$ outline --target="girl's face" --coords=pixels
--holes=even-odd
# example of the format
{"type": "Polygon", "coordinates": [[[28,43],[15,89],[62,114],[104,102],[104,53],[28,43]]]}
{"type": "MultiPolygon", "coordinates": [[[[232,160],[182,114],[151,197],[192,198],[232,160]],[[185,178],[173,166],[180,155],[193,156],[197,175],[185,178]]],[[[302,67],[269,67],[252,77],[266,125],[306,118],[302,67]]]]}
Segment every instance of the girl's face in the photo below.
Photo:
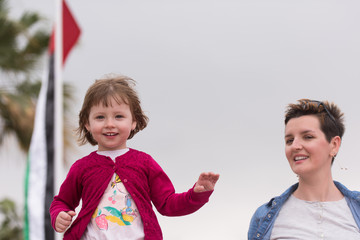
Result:
{"type": "Polygon", "coordinates": [[[285,128],[285,151],[287,159],[293,172],[300,176],[313,175],[319,173],[331,174],[331,165],[332,155],[337,154],[340,144],[340,137],[334,137],[330,143],[326,140],[325,134],[321,131],[319,119],[313,115],[306,115],[289,120],[285,128]]]}
{"type": "Polygon", "coordinates": [[[131,131],[135,129],[137,123],[133,120],[129,105],[123,102],[119,105],[113,98],[108,107],[103,106],[101,103],[91,108],[89,116],[89,122],[86,126],[86,129],[91,133],[93,137],[98,143],[98,151],[104,151],[117,150],[127,148],[126,143],[131,131]]]}

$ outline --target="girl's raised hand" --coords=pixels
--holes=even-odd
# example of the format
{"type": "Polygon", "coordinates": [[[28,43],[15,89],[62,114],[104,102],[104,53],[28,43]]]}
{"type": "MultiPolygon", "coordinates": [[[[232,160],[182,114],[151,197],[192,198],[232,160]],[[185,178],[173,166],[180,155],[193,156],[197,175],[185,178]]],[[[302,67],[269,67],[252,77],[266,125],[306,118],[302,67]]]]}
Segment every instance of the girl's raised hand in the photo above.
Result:
{"type": "Polygon", "coordinates": [[[220,175],[210,172],[206,173],[201,173],[197,182],[195,185],[194,190],[194,192],[201,192],[210,191],[214,190],[215,185],[218,180],[220,175]]]}

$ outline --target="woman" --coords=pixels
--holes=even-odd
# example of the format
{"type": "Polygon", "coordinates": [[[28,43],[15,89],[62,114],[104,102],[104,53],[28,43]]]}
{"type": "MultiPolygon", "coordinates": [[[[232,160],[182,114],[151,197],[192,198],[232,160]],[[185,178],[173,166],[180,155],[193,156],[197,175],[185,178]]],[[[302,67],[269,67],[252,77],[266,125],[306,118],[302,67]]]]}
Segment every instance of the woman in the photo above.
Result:
{"type": "Polygon", "coordinates": [[[326,239],[349,239],[353,240],[360,239],[360,192],[350,191],[342,184],[332,180],[331,166],[339,150],[344,132],[343,114],[336,105],[302,98],[297,104],[290,104],[285,115],[285,152],[292,171],[299,177],[299,182],[288,189],[281,195],[272,199],[267,203],[259,207],[252,217],[248,234],[248,239],[272,239],[299,239],[303,240],[326,239]]]}

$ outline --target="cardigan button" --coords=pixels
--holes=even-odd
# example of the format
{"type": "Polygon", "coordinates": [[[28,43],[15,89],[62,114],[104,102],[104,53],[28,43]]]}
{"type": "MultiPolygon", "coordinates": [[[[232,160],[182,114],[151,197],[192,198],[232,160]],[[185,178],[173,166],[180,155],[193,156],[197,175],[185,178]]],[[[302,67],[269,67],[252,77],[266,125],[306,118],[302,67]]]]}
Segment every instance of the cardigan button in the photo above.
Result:
{"type": "Polygon", "coordinates": [[[127,182],[127,179],[122,180],[125,182],[127,182]]]}
{"type": "Polygon", "coordinates": [[[116,168],[116,166],[113,166],[113,170],[117,169],[116,168]]]}

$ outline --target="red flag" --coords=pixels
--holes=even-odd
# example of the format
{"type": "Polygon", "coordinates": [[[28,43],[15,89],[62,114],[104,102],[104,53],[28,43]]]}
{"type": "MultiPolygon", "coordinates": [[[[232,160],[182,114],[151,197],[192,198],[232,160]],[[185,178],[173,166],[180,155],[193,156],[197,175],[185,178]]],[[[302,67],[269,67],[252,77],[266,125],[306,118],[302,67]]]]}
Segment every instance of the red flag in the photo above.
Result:
{"type": "Polygon", "coordinates": [[[70,11],[65,1],[66,0],[63,0],[63,51],[63,64],[64,64],[69,53],[77,41],[80,35],[80,29],[70,11]]]}
{"type": "MultiPolygon", "coordinates": [[[[62,26],[63,30],[63,64],[64,64],[66,60],[68,55],[73,47],[76,43],[79,37],[81,32],[79,27],[65,1],[66,0],[62,0],[62,7],[63,11],[62,16],[63,22],[62,26]]],[[[54,53],[55,45],[55,32],[54,30],[51,36],[49,47],[49,53],[52,54],[54,53]]]]}

